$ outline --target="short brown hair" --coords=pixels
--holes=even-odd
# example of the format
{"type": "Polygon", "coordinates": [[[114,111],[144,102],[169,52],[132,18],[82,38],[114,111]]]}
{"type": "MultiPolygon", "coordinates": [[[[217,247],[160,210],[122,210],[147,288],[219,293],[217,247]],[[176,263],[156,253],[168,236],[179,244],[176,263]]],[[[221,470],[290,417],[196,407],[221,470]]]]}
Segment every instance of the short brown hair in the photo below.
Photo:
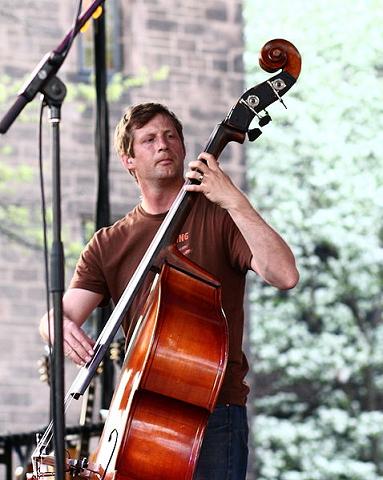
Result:
{"type": "Polygon", "coordinates": [[[154,117],[158,114],[162,114],[167,116],[171,119],[182,142],[184,150],[185,150],[183,131],[183,126],[174,113],[165,106],[158,103],[142,103],[128,108],[116,127],[114,137],[114,145],[117,152],[121,157],[124,153],[134,158],[133,141],[134,137],[133,130],[141,128],[149,122],[154,117]]]}

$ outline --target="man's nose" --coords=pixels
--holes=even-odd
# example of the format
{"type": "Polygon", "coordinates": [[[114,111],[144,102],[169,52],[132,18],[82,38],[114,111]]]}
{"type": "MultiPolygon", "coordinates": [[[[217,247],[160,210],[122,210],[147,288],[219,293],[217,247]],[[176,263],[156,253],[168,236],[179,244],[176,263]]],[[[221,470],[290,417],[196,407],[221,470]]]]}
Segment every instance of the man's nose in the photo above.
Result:
{"type": "Polygon", "coordinates": [[[168,148],[168,142],[166,136],[162,136],[162,135],[158,137],[158,149],[161,150],[167,150],[168,148]]]}

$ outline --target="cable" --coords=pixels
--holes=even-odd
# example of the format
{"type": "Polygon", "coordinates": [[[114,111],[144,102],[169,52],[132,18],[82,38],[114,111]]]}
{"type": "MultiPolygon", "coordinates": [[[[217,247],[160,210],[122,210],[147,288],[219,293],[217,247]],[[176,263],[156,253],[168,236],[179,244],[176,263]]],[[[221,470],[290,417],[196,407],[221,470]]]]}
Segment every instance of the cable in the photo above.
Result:
{"type": "Polygon", "coordinates": [[[73,42],[76,35],[78,21],[81,13],[82,7],[82,0],[78,0],[78,2],[75,16],[72,25],[71,35],[66,49],[63,53],[63,58],[65,59],[68,54],[73,42]]]}
{"type": "Polygon", "coordinates": [[[47,215],[44,179],[44,174],[42,152],[42,120],[45,103],[43,98],[40,107],[39,119],[38,142],[39,174],[41,202],[41,211],[43,235],[43,252],[45,272],[45,284],[46,306],[48,321],[48,342],[47,346],[48,350],[48,363],[47,370],[48,384],[50,388],[50,419],[52,418],[53,404],[54,399],[53,396],[54,389],[52,387],[52,381],[54,381],[50,372],[51,367],[53,364],[52,358],[53,354],[52,349],[52,336],[50,318],[50,308],[49,278],[48,243],[47,226],[46,213],[47,215]]]}

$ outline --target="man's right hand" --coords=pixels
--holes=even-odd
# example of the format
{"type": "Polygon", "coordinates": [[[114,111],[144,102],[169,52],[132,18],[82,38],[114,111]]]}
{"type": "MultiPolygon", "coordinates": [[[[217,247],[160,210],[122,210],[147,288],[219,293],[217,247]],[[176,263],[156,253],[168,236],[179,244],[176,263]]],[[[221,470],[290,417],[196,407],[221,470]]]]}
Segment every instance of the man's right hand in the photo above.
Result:
{"type": "Polygon", "coordinates": [[[78,326],[75,322],[66,317],[65,316],[63,323],[64,351],[64,355],[79,365],[83,365],[91,360],[94,353],[93,348],[95,341],[84,332],[82,328],[78,326]]]}
{"type": "MultiPolygon", "coordinates": [[[[78,288],[68,289],[63,298],[63,324],[64,352],[65,356],[69,358],[79,365],[83,365],[91,360],[94,353],[93,348],[95,341],[85,333],[81,327],[94,309],[99,305],[103,298],[101,294],[78,288]]],[[[54,342],[53,314],[52,309],[49,316],[50,320],[50,328],[51,338],[49,338],[48,323],[48,315],[46,314],[40,319],[40,334],[46,342],[54,342]]]]}

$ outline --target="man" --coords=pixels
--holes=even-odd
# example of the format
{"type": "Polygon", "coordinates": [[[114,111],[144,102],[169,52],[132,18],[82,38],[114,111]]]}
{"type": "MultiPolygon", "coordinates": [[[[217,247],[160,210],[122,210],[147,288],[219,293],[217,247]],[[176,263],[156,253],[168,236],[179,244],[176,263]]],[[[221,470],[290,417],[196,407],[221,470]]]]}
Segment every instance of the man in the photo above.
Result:
{"type": "MultiPolygon", "coordinates": [[[[210,273],[216,276],[222,285],[222,304],[228,321],[229,337],[229,358],[224,380],[215,411],[210,417],[194,479],[203,480],[241,480],[245,478],[248,452],[247,443],[248,430],[245,407],[248,388],[244,381],[249,366],[242,351],[243,317],[243,304],[246,270],[253,269],[268,283],[280,289],[293,288],[299,279],[293,254],[282,238],[262,218],[251,205],[247,198],[221,169],[217,161],[211,154],[201,153],[197,159],[190,162],[186,178],[200,180],[200,184],[184,184],[184,167],[185,149],[182,126],[174,114],[161,104],[148,103],[131,107],[122,118],[116,129],[115,146],[125,169],[133,175],[141,191],[141,203],[111,227],[105,228],[96,233],[81,255],[69,288],[63,298],[64,353],[76,363],[83,364],[89,361],[93,353],[93,340],[84,333],[81,326],[95,307],[107,303],[110,298],[116,303],[146,250],[158,228],[181,188],[200,193],[178,237],[177,244],[179,250],[210,273]]],[[[40,333],[47,340],[47,315],[41,320],[40,333]]],[[[133,318],[129,317],[124,323],[125,332],[133,318]]],[[[137,303],[131,307],[131,317],[136,314],[137,303]]]]}

